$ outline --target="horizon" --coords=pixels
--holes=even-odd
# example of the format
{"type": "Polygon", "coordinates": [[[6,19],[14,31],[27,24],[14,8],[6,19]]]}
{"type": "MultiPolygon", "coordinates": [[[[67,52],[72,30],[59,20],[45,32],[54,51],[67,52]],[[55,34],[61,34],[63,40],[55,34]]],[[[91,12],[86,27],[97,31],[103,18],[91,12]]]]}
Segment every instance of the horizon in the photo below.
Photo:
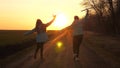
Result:
{"type": "Polygon", "coordinates": [[[4,0],[5,1],[1,0],[0,3],[0,7],[2,11],[0,11],[0,30],[32,30],[30,29],[34,28],[36,20],[37,19],[39,18],[40,19],[45,23],[49,22],[51,19],[53,14],[57,14],[59,19],[58,20],[58,21],[52,24],[46,29],[51,30],[59,30],[66,27],[67,26],[68,26],[72,23],[73,19],[74,16],[77,15],[80,17],[83,17],[85,13],[83,12],[81,13],[80,11],[85,8],[79,4],[84,0],[62,0],[64,1],[59,0],[55,1],[57,0],[49,0],[51,1],[43,0],[19,0],[21,1],[17,0],[11,0],[13,1],[6,0],[8,1],[4,0]],[[47,3],[47,7],[46,5],[47,3]],[[62,25],[61,23],[62,21],[62,25]]]}

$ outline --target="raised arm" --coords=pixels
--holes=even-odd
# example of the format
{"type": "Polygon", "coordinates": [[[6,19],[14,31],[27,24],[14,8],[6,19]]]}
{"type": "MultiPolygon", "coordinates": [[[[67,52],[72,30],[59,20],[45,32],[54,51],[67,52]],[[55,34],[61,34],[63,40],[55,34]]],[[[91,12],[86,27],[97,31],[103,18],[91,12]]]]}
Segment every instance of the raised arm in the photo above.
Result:
{"type": "Polygon", "coordinates": [[[86,14],[85,19],[88,18],[89,12],[88,8],[87,10],[86,8],[86,14]]]}
{"type": "Polygon", "coordinates": [[[87,19],[89,14],[89,9],[91,8],[88,8],[83,10],[80,12],[86,11],[86,14],[84,18],[86,20],[87,19]]]}
{"type": "Polygon", "coordinates": [[[53,19],[51,21],[46,24],[46,26],[48,26],[53,23],[56,17],[56,15],[53,15],[53,19]]]}

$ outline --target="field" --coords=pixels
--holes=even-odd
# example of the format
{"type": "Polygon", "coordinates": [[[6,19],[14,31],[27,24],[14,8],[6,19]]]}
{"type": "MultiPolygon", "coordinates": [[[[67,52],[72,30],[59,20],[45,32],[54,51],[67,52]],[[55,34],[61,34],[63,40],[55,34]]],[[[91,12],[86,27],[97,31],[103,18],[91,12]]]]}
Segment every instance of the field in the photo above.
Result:
{"type": "MultiPolygon", "coordinates": [[[[29,30],[1,30],[0,33],[0,54],[1,54],[0,58],[4,58],[8,56],[18,52],[19,51],[32,46],[34,43],[35,45],[35,40],[36,34],[34,33],[27,36],[26,36],[23,34],[29,30]]],[[[58,32],[56,31],[47,31],[47,32],[49,39],[52,39],[53,35],[54,35],[58,32]]]]}
{"type": "MultiPolygon", "coordinates": [[[[23,34],[29,30],[0,30],[0,47],[3,46],[11,45],[14,44],[21,43],[25,41],[28,41],[32,39],[35,39],[35,35],[36,37],[35,33],[31,34],[27,36],[23,36],[25,35],[23,34]]],[[[49,37],[50,38],[53,34],[57,33],[57,31],[47,31],[47,33],[49,37]]]]}
{"type": "MultiPolygon", "coordinates": [[[[40,68],[42,67],[49,68],[45,66],[47,65],[51,66],[55,66],[56,61],[57,62],[59,62],[60,66],[66,66],[67,65],[63,63],[67,63],[70,64],[71,66],[71,68],[75,65],[69,63],[71,63],[71,61],[70,61],[72,58],[72,39],[70,33],[68,33],[60,37],[60,36],[65,33],[62,31],[47,31],[49,38],[50,39],[48,43],[46,43],[45,50],[44,49],[44,54],[47,60],[47,61],[44,62],[44,64],[37,64],[36,60],[33,59],[33,57],[35,46],[32,45],[35,45],[35,40],[30,40],[30,38],[35,38],[35,34],[32,35],[32,34],[25,37],[20,34],[22,34],[27,31],[18,31],[20,33],[17,33],[17,31],[13,31],[16,34],[16,37],[20,35],[22,36],[17,39],[22,39],[19,41],[17,42],[21,42],[23,43],[18,43],[14,45],[15,44],[10,45],[6,45],[4,50],[2,49],[0,49],[0,60],[2,59],[2,61],[0,61],[2,64],[0,65],[5,66],[6,66],[12,63],[13,61],[13,67],[10,68],[18,68],[15,66],[21,66],[21,64],[24,64],[23,68],[30,68],[31,66],[35,67],[33,66],[41,66],[40,68]],[[56,42],[58,41],[61,40],[64,44],[63,49],[59,51],[61,52],[56,51],[56,42]],[[22,61],[18,59],[23,59],[23,60],[20,64],[19,61],[22,61]],[[27,39],[26,41],[20,41],[23,40],[24,40],[27,39]],[[14,62],[16,63],[14,66],[14,62]],[[59,60],[61,61],[58,61],[59,60]]],[[[84,68],[87,68],[119,68],[120,66],[120,42],[119,44],[120,39],[119,37],[102,34],[89,31],[85,31],[84,36],[84,38],[82,44],[80,48],[80,63],[84,66],[89,66],[84,68]],[[102,67],[97,67],[99,66],[104,66],[102,67]]],[[[8,31],[10,35],[12,33],[8,31]]],[[[70,67],[63,67],[66,68],[70,68],[70,67]]],[[[38,62],[40,59],[39,57],[39,60],[37,59],[38,62]]],[[[53,68],[57,68],[55,67],[50,67],[53,68]]],[[[11,36],[15,36],[15,35],[13,35],[11,36]]],[[[77,68],[82,68],[80,67],[79,67],[77,68]]],[[[79,63],[78,65],[80,65],[79,63]]],[[[9,66],[7,67],[9,68],[9,66]]],[[[74,66],[73,68],[75,68],[74,66]]]]}
{"type": "Polygon", "coordinates": [[[34,39],[35,38],[35,34],[27,35],[29,36],[24,36],[24,33],[28,31],[26,30],[1,30],[0,33],[0,46],[4,46],[13,44],[20,43],[24,41],[31,40],[29,39],[34,39]]]}

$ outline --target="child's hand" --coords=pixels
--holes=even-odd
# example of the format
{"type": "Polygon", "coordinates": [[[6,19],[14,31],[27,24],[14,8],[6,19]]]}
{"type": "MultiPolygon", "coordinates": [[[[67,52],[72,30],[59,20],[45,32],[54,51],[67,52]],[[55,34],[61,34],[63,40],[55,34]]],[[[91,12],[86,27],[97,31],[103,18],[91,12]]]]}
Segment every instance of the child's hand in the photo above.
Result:
{"type": "Polygon", "coordinates": [[[89,12],[89,9],[86,9],[87,13],[89,12]]]}
{"type": "Polygon", "coordinates": [[[54,18],[56,18],[56,15],[53,15],[54,18]]]}

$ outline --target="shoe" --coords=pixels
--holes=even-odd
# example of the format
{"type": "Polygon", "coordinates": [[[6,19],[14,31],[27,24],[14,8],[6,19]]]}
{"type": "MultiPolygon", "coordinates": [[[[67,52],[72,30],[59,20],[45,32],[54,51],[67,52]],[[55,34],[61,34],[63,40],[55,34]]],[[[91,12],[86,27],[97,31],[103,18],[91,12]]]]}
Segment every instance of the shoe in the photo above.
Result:
{"type": "Polygon", "coordinates": [[[73,56],[75,61],[79,61],[79,56],[78,58],[77,54],[74,54],[73,56]]]}
{"type": "Polygon", "coordinates": [[[77,56],[77,54],[73,54],[73,55],[74,61],[77,56]]]}
{"type": "Polygon", "coordinates": [[[73,60],[78,61],[79,61],[79,58],[77,57],[73,60]]]}

